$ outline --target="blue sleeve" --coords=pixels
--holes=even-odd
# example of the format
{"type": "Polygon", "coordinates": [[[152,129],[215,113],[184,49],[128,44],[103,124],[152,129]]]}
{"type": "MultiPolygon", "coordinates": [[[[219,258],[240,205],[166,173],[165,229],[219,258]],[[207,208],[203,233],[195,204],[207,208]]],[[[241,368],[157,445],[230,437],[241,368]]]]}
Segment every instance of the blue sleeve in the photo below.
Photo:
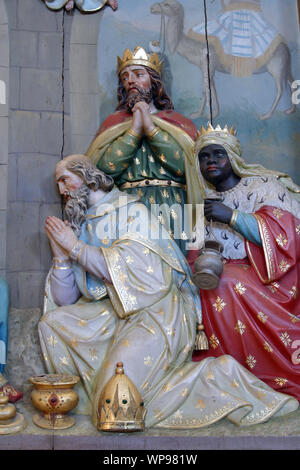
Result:
{"type": "Polygon", "coordinates": [[[233,228],[245,238],[251,242],[259,246],[262,244],[257,221],[255,217],[251,214],[242,212],[237,210],[237,215],[235,223],[233,228]]]}

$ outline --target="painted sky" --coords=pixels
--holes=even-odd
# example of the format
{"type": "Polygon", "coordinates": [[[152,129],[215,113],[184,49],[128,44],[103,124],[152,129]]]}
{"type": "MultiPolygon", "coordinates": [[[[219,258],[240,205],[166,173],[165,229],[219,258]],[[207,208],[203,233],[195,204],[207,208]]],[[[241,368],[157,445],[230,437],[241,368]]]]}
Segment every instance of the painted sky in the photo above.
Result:
{"type": "MultiPolygon", "coordinates": [[[[284,171],[288,170],[296,175],[296,179],[300,184],[300,168],[295,159],[299,146],[300,110],[298,105],[296,113],[288,117],[282,112],[290,106],[289,90],[287,88],[272,118],[266,121],[260,121],[258,116],[269,111],[276,94],[275,82],[269,73],[264,73],[245,78],[236,77],[216,71],[215,80],[220,106],[218,121],[223,125],[227,122],[241,127],[240,135],[242,143],[249,149],[255,148],[259,155],[258,160],[263,163],[269,159],[273,160],[270,166],[284,171]],[[270,154],[269,156],[265,152],[267,142],[270,154]],[[259,152],[264,152],[260,157],[259,152]]],[[[108,8],[104,11],[99,30],[99,45],[98,49],[99,64],[98,75],[101,92],[100,115],[101,121],[115,109],[117,80],[116,69],[117,55],[122,55],[126,47],[133,49],[137,44],[147,48],[151,40],[159,39],[161,21],[159,16],[150,14],[150,7],[156,1],[150,0],[119,0],[119,9],[115,12],[108,8]]],[[[172,55],[166,50],[173,76],[172,89],[172,97],[176,110],[188,117],[200,108],[203,86],[202,73],[198,67],[190,63],[176,52],[172,55]]],[[[300,78],[300,39],[297,6],[296,0],[261,0],[263,14],[286,39],[292,56],[292,71],[295,80],[300,78]]],[[[184,32],[204,21],[203,2],[199,0],[179,0],[185,9],[184,32]]],[[[221,11],[221,0],[207,0],[208,20],[214,19],[221,11]]],[[[209,113],[193,121],[198,127],[208,122],[209,113]]]]}

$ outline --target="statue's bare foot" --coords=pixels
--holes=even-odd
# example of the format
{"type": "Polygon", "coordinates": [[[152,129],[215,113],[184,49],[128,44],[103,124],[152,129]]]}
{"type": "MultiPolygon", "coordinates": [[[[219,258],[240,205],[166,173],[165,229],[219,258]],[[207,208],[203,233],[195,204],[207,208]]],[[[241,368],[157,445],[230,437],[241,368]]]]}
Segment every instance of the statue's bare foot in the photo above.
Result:
{"type": "Polygon", "coordinates": [[[9,402],[14,403],[19,400],[23,397],[23,394],[7,383],[0,388],[0,392],[2,392],[6,394],[9,398],[9,402]]]}
{"type": "Polygon", "coordinates": [[[107,2],[107,6],[108,4],[112,9],[113,10],[115,11],[118,7],[118,1],[116,0],[108,0],[107,2]]]}

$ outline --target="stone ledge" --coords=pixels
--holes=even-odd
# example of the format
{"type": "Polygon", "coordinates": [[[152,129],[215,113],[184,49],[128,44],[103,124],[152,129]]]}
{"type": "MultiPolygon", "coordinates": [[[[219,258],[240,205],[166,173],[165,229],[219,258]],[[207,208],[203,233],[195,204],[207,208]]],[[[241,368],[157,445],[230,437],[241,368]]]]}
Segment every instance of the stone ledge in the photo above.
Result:
{"type": "Polygon", "coordinates": [[[33,424],[32,417],[36,412],[31,403],[30,393],[32,388],[28,378],[33,375],[39,375],[45,373],[38,337],[37,325],[41,315],[41,309],[12,309],[9,314],[9,341],[7,370],[6,374],[12,384],[23,391],[24,399],[16,403],[18,411],[24,414],[27,425],[21,433],[0,436],[0,449],[11,450],[116,450],[300,450],[300,408],[295,412],[285,416],[271,419],[265,423],[244,427],[239,427],[224,419],[210,426],[192,430],[151,429],[141,433],[116,434],[98,432],[92,424],[89,416],[72,414],[75,418],[76,422],[73,427],[62,431],[50,431],[42,429],[33,424]]]}
{"type": "Polygon", "coordinates": [[[265,423],[241,428],[224,419],[213,425],[195,430],[183,430],[151,429],[141,433],[105,433],[97,431],[91,423],[90,417],[69,413],[77,419],[75,425],[67,430],[57,431],[46,430],[39,428],[32,423],[32,417],[36,410],[29,404],[25,405],[21,402],[17,402],[18,411],[23,413],[28,426],[21,432],[13,435],[0,436],[0,449],[13,450],[118,450],[260,450],[300,450],[300,410],[282,418],[274,418],[265,423]]]}

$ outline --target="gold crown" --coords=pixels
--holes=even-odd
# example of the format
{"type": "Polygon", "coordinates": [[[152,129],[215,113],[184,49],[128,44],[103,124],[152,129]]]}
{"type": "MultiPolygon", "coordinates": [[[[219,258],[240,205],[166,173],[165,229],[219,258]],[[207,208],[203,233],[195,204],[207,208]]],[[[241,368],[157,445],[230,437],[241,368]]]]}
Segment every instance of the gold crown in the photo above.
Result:
{"type": "Polygon", "coordinates": [[[123,363],[119,362],[116,366],[115,374],[107,383],[104,387],[99,398],[97,414],[98,414],[98,429],[102,431],[117,432],[124,432],[143,431],[145,426],[144,422],[146,411],[140,395],[137,389],[133,383],[124,373],[123,363]]]}
{"type": "Polygon", "coordinates": [[[118,74],[126,67],[132,65],[140,65],[148,67],[154,70],[160,75],[162,70],[162,66],[163,62],[159,60],[158,54],[156,53],[151,54],[147,54],[143,48],[139,46],[137,46],[132,53],[128,48],[124,52],[123,58],[119,57],[117,58],[118,62],[118,74]]]}
{"type": "Polygon", "coordinates": [[[219,124],[214,128],[209,122],[206,130],[203,126],[202,124],[201,129],[202,130],[198,131],[198,137],[208,134],[212,132],[218,132],[228,134],[232,134],[230,135],[236,136],[236,131],[233,126],[229,129],[227,125],[222,129],[220,125],[219,124]]]}

